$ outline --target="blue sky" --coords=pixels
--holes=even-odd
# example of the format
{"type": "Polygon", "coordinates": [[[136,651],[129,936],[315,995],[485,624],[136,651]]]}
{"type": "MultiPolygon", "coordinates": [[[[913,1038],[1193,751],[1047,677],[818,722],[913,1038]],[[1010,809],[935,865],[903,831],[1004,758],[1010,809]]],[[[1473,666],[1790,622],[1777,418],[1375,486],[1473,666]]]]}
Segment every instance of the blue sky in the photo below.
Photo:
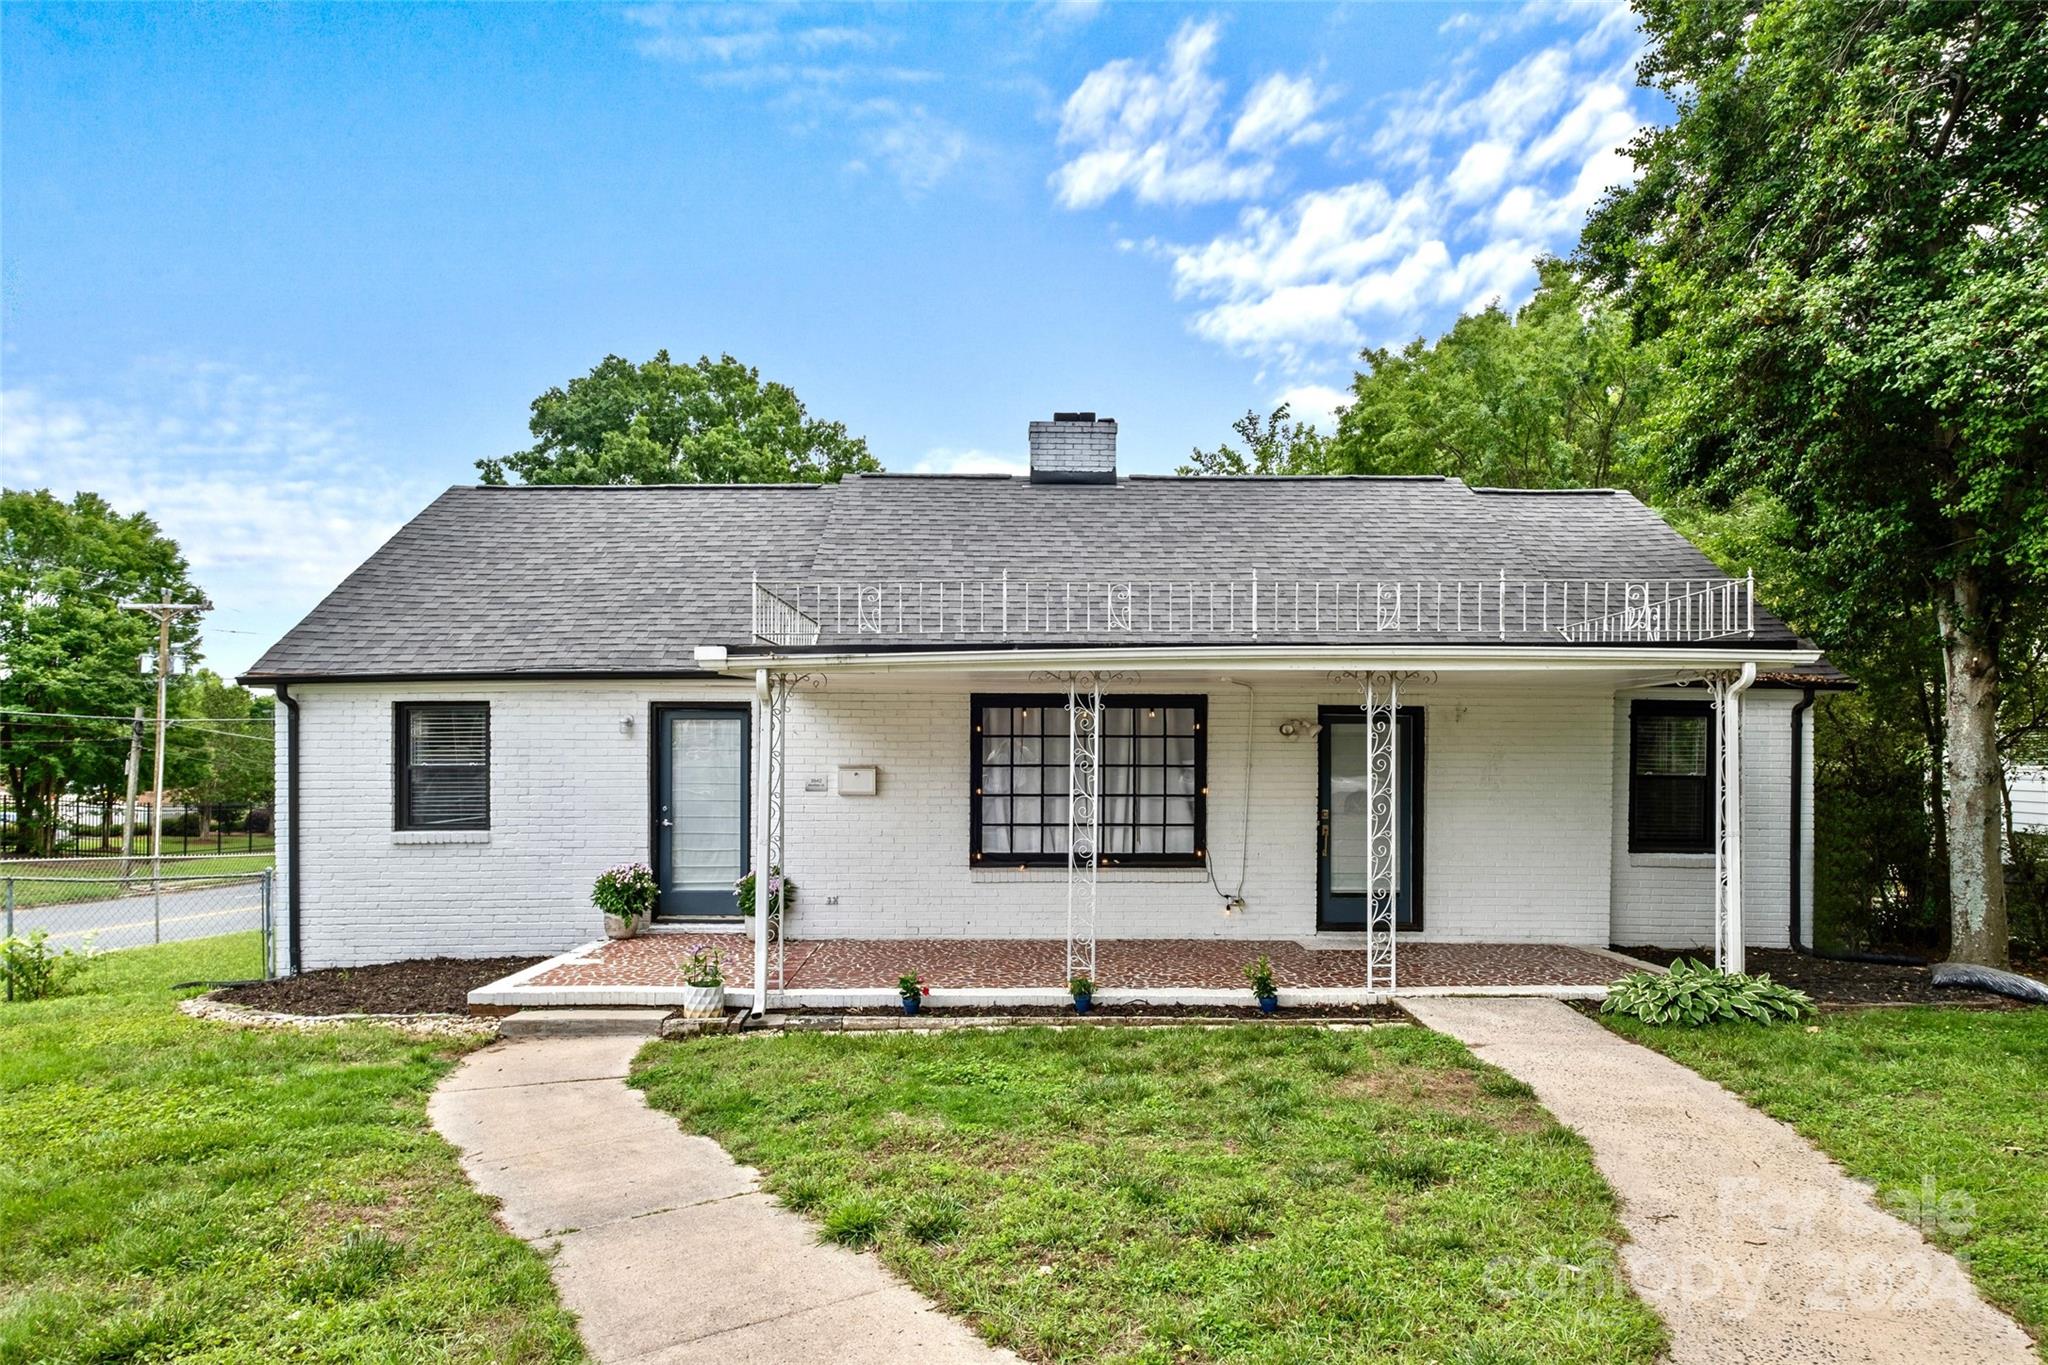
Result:
{"type": "Polygon", "coordinates": [[[1598,191],[1628,173],[1618,146],[1663,107],[1631,83],[1639,39],[1625,9],[1544,2],[1530,5],[982,6],[0,7],[0,461],[8,485],[95,490],[154,515],[181,541],[216,605],[205,648],[212,666],[239,670],[442,486],[474,480],[473,461],[524,445],[528,402],[606,355],[733,353],[862,436],[891,470],[1016,467],[1030,418],[1085,407],[1119,418],[1125,470],[1167,471],[1247,410],[1283,400],[1325,421],[1361,347],[1438,333],[1463,310],[1526,298],[1537,253],[1567,249],[1598,191]]]}

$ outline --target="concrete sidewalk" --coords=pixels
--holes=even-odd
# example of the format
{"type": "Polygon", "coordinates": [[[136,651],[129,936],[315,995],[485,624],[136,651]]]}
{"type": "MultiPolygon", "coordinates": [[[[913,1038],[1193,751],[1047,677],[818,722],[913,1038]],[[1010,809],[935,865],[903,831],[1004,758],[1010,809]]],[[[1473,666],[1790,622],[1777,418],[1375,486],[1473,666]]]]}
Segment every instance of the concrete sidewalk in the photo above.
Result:
{"type": "Polygon", "coordinates": [[[510,1231],[554,1255],[552,1273],[593,1357],[610,1365],[703,1361],[964,1362],[1011,1361],[892,1276],[874,1257],[819,1243],[813,1226],[760,1191],[754,1170],[737,1165],[714,1141],[686,1134],[623,1083],[630,1062],[664,1011],[653,1011],[651,1020],[605,1036],[521,1038],[475,1052],[443,1081],[428,1105],[433,1125],[460,1150],[471,1182],[502,1202],[501,1219],[510,1231]]]}
{"type": "MultiPolygon", "coordinates": [[[[1432,999],[1403,1002],[1422,1023],[1465,1041],[1480,1058],[1527,1082],[1556,1117],[1588,1140],[1600,1170],[1622,1199],[1621,1219],[1632,1240],[1621,1252],[1630,1282],[1669,1325],[1676,1365],[1712,1362],[1970,1362],[1974,1365],[2040,1365],[2025,1332],[1979,1298],[1960,1264],[1890,1212],[1798,1134],[1685,1067],[1619,1037],[1560,1003],[1540,1000],[1432,999]]],[[[1557,1292],[1556,1267],[1529,1267],[1530,1292],[1557,1292]]]]}

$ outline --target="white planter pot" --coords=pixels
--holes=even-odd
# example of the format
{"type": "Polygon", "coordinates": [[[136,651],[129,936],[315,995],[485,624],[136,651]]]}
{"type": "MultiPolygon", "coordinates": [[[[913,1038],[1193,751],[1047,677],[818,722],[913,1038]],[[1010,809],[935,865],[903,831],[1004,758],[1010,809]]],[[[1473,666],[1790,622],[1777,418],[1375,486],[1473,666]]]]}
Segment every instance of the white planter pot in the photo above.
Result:
{"type": "Polygon", "coordinates": [[[614,940],[629,939],[637,935],[642,923],[639,917],[626,918],[606,913],[603,917],[607,937],[614,940]]]}
{"type": "Polygon", "coordinates": [[[724,989],[723,985],[711,986],[693,986],[685,985],[684,990],[683,1014],[686,1018],[701,1019],[723,1018],[724,1013],[724,989]]]}

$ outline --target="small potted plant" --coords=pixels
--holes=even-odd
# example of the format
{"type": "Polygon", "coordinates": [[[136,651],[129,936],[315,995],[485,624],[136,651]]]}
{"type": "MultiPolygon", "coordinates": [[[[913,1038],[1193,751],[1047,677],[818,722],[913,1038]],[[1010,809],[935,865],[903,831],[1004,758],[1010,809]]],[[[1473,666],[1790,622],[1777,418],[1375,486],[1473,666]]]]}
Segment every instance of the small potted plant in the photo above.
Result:
{"type": "MultiPolygon", "coordinates": [[[[768,879],[767,895],[771,918],[777,918],[793,906],[797,890],[796,884],[786,876],[779,865],[771,868],[768,879]]],[[[741,915],[750,918],[756,913],[756,876],[751,870],[734,883],[737,904],[741,915]]]]}
{"type": "Polygon", "coordinates": [[[724,1018],[724,978],[719,953],[696,949],[682,966],[685,985],[683,1013],[686,1018],[701,1019],[724,1018]]]}
{"type": "Polygon", "coordinates": [[[922,983],[919,977],[914,973],[907,973],[899,978],[898,988],[903,1010],[906,1015],[915,1015],[919,1013],[922,999],[930,993],[930,988],[922,983]]]}
{"type": "Polygon", "coordinates": [[[1077,1015],[1085,1015],[1091,1010],[1095,984],[1089,976],[1077,975],[1070,979],[1068,985],[1077,1015]]]}
{"type": "Polygon", "coordinates": [[[1250,983],[1261,1012],[1265,1014],[1273,1014],[1278,1006],[1277,988],[1270,959],[1267,955],[1262,954],[1254,961],[1243,968],[1244,974],[1250,983]]]}
{"type": "Polygon", "coordinates": [[[646,864],[635,862],[610,868],[598,876],[592,890],[592,901],[604,914],[607,937],[614,939],[628,939],[634,937],[650,917],[659,899],[659,885],[652,871],[646,864]]]}

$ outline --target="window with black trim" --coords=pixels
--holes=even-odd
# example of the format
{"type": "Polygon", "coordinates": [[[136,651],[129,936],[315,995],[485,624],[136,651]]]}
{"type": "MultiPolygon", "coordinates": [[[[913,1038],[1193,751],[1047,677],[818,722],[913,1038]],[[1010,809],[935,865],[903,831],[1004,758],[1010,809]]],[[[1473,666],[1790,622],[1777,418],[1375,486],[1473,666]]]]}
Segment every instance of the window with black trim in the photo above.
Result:
{"type": "MultiPolygon", "coordinates": [[[[1200,695],[1104,696],[1100,759],[1100,861],[1102,865],[1200,866],[1206,854],[1206,698],[1200,695]]],[[[971,852],[976,863],[1002,865],[1065,865],[1067,860],[1070,736],[1065,697],[1058,694],[975,694],[973,706],[971,852]]]]}
{"type": "Polygon", "coordinates": [[[1629,804],[1629,845],[1631,852],[1707,853],[1713,849],[1713,777],[1714,721],[1711,706],[1705,702],[1636,701],[1631,704],[1629,804]]]}
{"type": "Polygon", "coordinates": [[[489,830],[489,706],[481,702],[413,702],[397,704],[395,718],[395,828],[402,830],[489,830]]]}

